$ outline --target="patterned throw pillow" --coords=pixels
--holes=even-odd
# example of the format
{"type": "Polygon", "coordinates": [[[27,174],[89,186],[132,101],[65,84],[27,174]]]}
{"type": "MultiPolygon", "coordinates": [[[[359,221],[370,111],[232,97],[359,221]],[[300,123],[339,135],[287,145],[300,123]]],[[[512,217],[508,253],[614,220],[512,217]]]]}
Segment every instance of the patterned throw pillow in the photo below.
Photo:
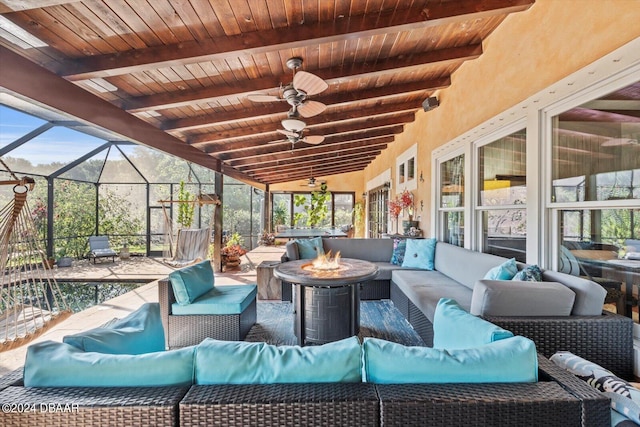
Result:
{"type": "Polygon", "coordinates": [[[395,265],[401,266],[404,260],[405,253],[406,249],[406,239],[394,239],[393,252],[390,262],[395,265]]]}
{"type": "Polygon", "coordinates": [[[613,410],[640,425],[640,391],[624,380],[616,376],[611,372],[604,368],[594,363],[573,354],[567,351],[559,351],[549,358],[557,365],[567,370],[604,394],[611,399],[611,406],[613,410]]]}
{"type": "Polygon", "coordinates": [[[525,281],[542,282],[542,272],[540,268],[536,265],[532,265],[524,268],[515,275],[512,280],[521,281],[525,281]]]}

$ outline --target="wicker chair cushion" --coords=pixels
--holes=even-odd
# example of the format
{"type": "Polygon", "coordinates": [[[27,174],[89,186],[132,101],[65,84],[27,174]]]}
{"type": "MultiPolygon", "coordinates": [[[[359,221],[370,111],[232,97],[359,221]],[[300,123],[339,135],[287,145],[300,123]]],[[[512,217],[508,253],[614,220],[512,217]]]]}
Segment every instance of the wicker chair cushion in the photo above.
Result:
{"type": "Polygon", "coordinates": [[[515,258],[511,258],[503,263],[489,270],[484,277],[484,279],[495,280],[511,280],[517,274],[518,270],[515,258]]]}
{"type": "Polygon", "coordinates": [[[277,346],[258,342],[220,341],[206,338],[198,347],[196,354],[196,384],[255,384],[300,383],[357,382],[362,382],[361,347],[356,336],[318,346],[277,346]]]}
{"type": "Polygon", "coordinates": [[[600,391],[611,399],[611,406],[613,410],[636,423],[640,425],[640,391],[632,385],[601,366],[567,351],[560,351],[551,356],[550,360],[560,367],[565,369],[585,381],[590,385],[600,391]]]}
{"type": "Polygon", "coordinates": [[[363,353],[366,382],[381,384],[451,383],[491,383],[536,382],[538,378],[538,365],[535,344],[526,337],[516,336],[474,348],[455,350],[445,350],[426,347],[411,347],[375,338],[364,338],[363,353]]]}
{"type": "Polygon", "coordinates": [[[295,241],[297,245],[300,259],[313,259],[320,255],[324,254],[323,243],[321,237],[314,237],[316,238],[302,239],[296,239],[295,241]]]}
{"type": "Polygon", "coordinates": [[[434,270],[434,263],[436,243],[436,238],[431,238],[429,239],[407,239],[406,249],[402,265],[402,267],[414,268],[428,270],[434,270]]]}
{"type": "Polygon", "coordinates": [[[172,315],[217,315],[240,314],[256,299],[257,291],[257,285],[226,285],[224,286],[217,286],[187,305],[181,305],[177,303],[172,304],[172,315]]]}
{"type": "Polygon", "coordinates": [[[100,327],[72,335],[64,336],[62,341],[84,351],[113,354],[141,354],[165,350],[164,330],[162,324],[160,314],[160,307],[158,303],[145,303],[137,310],[105,327],[100,327]]]}
{"type": "Polygon", "coordinates": [[[442,298],[438,303],[435,310],[433,326],[434,333],[433,342],[433,348],[448,349],[448,350],[473,348],[503,339],[513,337],[513,333],[485,320],[470,314],[459,306],[455,300],[447,298],[442,298]]]}
{"type": "Polygon", "coordinates": [[[176,300],[179,305],[186,305],[190,304],[202,295],[214,288],[214,275],[210,260],[204,261],[182,269],[174,271],[168,275],[171,282],[176,300]]]}
{"type": "Polygon", "coordinates": [[[181,349],[136,355],[110,354],[91,352],[85,352],[65,343],[46,341],[28,346],[24,370],[24,387],[131,387],[187,385],[193,384],[194,362],[195,347],[186,347],[181,349]]]}

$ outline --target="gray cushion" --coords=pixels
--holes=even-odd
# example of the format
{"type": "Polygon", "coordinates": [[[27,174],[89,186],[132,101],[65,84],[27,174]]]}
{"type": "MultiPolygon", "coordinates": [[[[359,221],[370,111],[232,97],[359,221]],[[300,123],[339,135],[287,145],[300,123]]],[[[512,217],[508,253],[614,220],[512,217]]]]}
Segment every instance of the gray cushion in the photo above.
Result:
{"type": "Polygon", "coordinates": [[[575,300],[571,315],[598,315],[602,314],[602,310],[606,294],[606,290],[597,283],[578,277],[566,274],[548,270],[544,270],[542,276],[544,281],[559,282],[573,291],[575,295],[575,300]]]}
{"type": "Polygon", "coordinates": [[[539,282],[504,280],[478,280],[475,285],[472,296],[470,311],[471,314],[482,316],[570,316],[574,302],[575,295],[569,288],[560,283],[554,282],[539,282]]]}
{"type": "Polygon", "coordinates": [[[390,262],[393,251],[393,239],[364,239],[360,238],[342,239],[336,239],[326,238],[322,240],[325,253],[331,251],[333,255],[339,250],[342,257],[359,259],[374,262],[390,262]]]}
{"type": "Polygon", "coordinates": [[[497,256],[473,251],[443,242],[438,242],[436,246],[435,259],[435,269],[450,277],[461,284],[466,286],[472,290],[476,281],[483,278],[490,269],[503,263],[507,259],[497,256]]]}
{"type": "Polygon", "coordinates": [[[450,298],[456,300],[461,307],[467,311],[470,309],[472,292],[469,288],[458,283],[452,279],[437,271],[413,270],[406,270],[396,270],[392,272],[392,280],[415,306],[420,309],[432,323],[435,311],[438,301],[442,298],[450,298]]]}

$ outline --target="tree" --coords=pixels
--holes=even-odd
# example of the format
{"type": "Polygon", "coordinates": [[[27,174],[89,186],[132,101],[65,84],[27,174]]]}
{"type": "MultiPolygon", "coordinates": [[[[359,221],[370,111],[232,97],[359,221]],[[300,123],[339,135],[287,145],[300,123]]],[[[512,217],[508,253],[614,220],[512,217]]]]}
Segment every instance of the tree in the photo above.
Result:
{"type": "Polygon", "coordinates": [[[294,214],[294,222],[298,222],[299,220],[306,219],[306,224],[310,227],[315,227],[322,223],[328,216],[329,211],[328,204],[331,199],[331,193],[328,191],[326,183],[322,183],[319,191],[312,192],[309,199],[304,195],[294,195],[294,205],[297,207],[304,206],[304,212],[299,212],[294,214]]]}

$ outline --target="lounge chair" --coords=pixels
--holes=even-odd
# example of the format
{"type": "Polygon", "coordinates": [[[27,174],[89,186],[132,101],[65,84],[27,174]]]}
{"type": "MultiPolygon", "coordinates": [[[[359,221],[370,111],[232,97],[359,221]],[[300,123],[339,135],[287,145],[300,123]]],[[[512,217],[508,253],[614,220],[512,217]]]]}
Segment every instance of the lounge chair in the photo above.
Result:
{"type": "Polygon", "coordinates": [[[93,259],[94,264],[96,263],[96,259],[99,258],[111,257],[113,262],[115,262],[115,258],[117,254],[110,246],[108,236],[89,236],[89,259],[93,259]]]}

